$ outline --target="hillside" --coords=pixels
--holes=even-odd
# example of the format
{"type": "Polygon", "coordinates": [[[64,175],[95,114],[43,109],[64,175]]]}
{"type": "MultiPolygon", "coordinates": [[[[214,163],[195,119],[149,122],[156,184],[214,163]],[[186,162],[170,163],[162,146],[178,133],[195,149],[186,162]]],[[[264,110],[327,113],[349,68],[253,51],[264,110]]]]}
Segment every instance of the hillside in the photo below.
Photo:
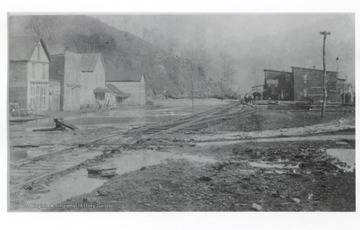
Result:
{"type": "Polygon", "coordinates": [[[212,83],[204,78],[200,69],[189,61],[170,54],[158,48],[130,33],[116,29],[96,19],[86,16],[13,16],[9,18],[9,30],[10,36],[37,35],[43,38],[48,47],[50,54],[55,54],[63,52],[66,47],[75,52],[98,52],[103,53],[105,62],[107,66],[107,76],[111,77],[115,75],[121,70],[136,70],[145,72],[147,82],[147,91],[149,96],[164,94],[170,97],[185,97],[191,95],[191,78],[194,78],[194,84],[197,94],[211,94],[212,90],[212,83]]]}
{"type": "Polygon", "coordinates": [[[219,72],[221,64],[220,56],[225,52],[232,60],[233,66],[232,85],[234,89],[239,88],[241,93],[247,92],[251,86],[263,83],[264,69],[273,69],[291,71],[291,66],[297,66],[309,68],[322,68],[322,57],[323,37],[318,33],[325,30],[331,32],[326,41],[326,47],[327,69],[332,70],[338,70],[343,78],[348,78],[349,82],[354,84],[355,80],[355,15],[347,13],[329,13],[257,14],[239,14],[189,14],[183,15],[179,14],[163,15],[120,15],[116,16],[102,15],[93,16],[108,24],[120,29],[132,32],[147,41],[167,51],[176,53],[183,57],[188,52],[197,51],[197,55],[202,54],[199,61],[190,57],[192,62],[203,66],[206,75],[214,79],[219,79],[219,72]]]}

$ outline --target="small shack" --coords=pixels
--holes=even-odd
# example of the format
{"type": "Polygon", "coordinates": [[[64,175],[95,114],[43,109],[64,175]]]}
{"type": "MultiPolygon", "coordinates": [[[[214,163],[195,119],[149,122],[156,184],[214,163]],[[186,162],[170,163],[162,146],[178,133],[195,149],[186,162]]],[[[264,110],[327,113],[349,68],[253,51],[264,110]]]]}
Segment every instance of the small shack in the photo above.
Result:
{"type": "Polygon", "coordinates": [[[126,99],[125,103],[126,105],[139,106],[144,106],[146,102],[146,82],[145,77],[143,73],[139,71],[132,70],[130,71],[120,71],[115,74],[117,75],[111,75],[107,76],[106,81],[107,84],[110,84],[116,87],[120,91],[130,95],[129,98],[126,99]]]}

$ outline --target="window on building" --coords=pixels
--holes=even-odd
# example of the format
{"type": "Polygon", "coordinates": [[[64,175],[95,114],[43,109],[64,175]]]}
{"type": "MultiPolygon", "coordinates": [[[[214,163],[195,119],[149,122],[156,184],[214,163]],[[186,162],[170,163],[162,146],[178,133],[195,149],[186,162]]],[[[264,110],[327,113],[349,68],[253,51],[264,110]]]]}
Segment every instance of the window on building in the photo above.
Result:
{"type": "Polygon", "coordinates": [[[32,79],[33,79],[37,78],[35,77],[36,73],[36,64],[35,63],[31,63],[32,68],[31,69],[31,75],[32,79]]]}
{"type": "Polygon", "coordinates": [[[35,88],[34,84],[31,84],[30,89],[30,104],[33,109],[35,102],[35,88]]]}
{"type": "Polygon", "coordinates": [[[304,83],[307,84],[308,82],[308,77],[306,73],[304,76],[304,83]]]}
{"type": "Polygon", "coordinates": [[[41,84],[40,89],[40,108],[43,108],[44,103],[45,105],[44,100],[44,88],[41,84]]]}
{"type": "Polygon", "coordinates": [[[37,107],[40,105],[40,86],[38,85],[36,85],[36,96],[35,94],[36,98],[35,103],[37,107]]]}
{"type": "Polygon", "coordinates": [[[48,75],[48,71],[47,64],[43,63],[45,64],[42,64],[42,79],[45,80],[46,80],[48,75]]]}
{"type": "Polygon", "coordinates": [[[118,96],[117,98],[116,96],[116,102],[118,103],[122,103],[123,99],[123,98],[118,96]]]}
{"type": "Polygon", "coordinates": [[[303,90],[303,96],[306,97],[308,96],[307,89],[305,87],[303,90]]]}
{"type": "Polygon", "coordinates": [[[285,81],[288,82],[290,81],[290,75],[287,74],[285,78],[285,81]]]}
{"type": "Polygon", "coordinates": [[[46,108],[46,85],[43,85],[43,93],[42,97],[43,99],[42,98],[43,103],[43,107],[46,108]]]}

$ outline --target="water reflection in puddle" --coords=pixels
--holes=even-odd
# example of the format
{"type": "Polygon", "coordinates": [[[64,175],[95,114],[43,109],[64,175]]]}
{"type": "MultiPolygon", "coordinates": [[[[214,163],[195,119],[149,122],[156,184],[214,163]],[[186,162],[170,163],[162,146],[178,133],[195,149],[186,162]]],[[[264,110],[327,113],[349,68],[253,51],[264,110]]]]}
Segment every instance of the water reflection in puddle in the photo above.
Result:
{"type": "Polygon", "coordinates": [[[337,158],[338,159],[342,162],[346,163],[349,167],[350,168],[343,168],[344,170],[352,172],[355,168],[355,149],[327,149],[326,152],[330,155],[337,158]]]}
{"type": "Polygon", "coordinates": [[[48,189],[51,191],[47,193],[41,194],[39,199],[31,201],[31,203],[45,205],[49,205],[58,203],[66,200],[71,197],[80,195],[89,192],[102,185],[106,181],[102,179],[88,177],[87,170],[85,169],[81,169],[66,175],[52,182],[46,189],[48,189]]]}

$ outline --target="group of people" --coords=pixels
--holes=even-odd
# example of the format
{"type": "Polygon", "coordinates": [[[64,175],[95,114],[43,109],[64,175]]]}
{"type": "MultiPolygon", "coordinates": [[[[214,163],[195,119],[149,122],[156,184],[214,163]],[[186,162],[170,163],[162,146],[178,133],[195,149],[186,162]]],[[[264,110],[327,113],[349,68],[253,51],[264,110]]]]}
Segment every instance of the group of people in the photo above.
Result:
{"type": "Polygon", "coordinates": [[[254,100],[254,99],[253,95],[252,95],[248,93],[244,94],[246,95],[240,95],[240,102],[243,104],[252,104],[254,100]]]}
{"type": "Polygon", "coordinates": [[[352,103],[352,96],[350,92],[346,92],[348,93],[343,93],[341,94],[342,104],[348,104],[352,103]]]}

